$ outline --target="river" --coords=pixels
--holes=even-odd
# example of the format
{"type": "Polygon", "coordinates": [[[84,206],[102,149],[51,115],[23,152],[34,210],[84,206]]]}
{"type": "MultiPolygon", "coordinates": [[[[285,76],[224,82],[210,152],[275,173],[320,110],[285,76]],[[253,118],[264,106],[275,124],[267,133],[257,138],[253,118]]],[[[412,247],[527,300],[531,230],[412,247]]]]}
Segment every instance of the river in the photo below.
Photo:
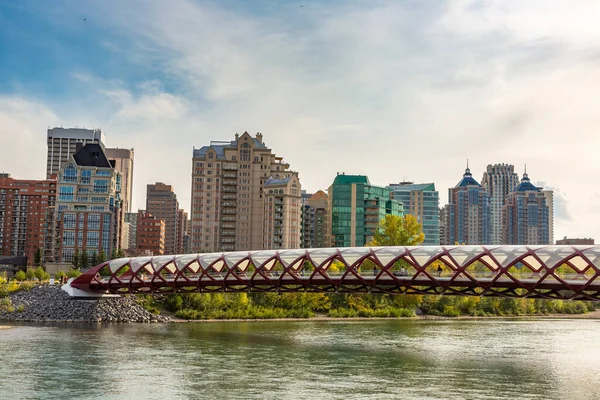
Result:
{"type": "Polygon", "coordinates": [[[108,325],[103,326],[43,325],[13,325],[8,329],[0,329],[2,352],[0,364],[0,397],[8,399],[26,398],[155,399],[185,398],[270,399],[296,398],[311,399],[484,399],[600,399],[600,320],[533,319],[485,320],[305,321],[301,322],[241,322],[108,325]]]}

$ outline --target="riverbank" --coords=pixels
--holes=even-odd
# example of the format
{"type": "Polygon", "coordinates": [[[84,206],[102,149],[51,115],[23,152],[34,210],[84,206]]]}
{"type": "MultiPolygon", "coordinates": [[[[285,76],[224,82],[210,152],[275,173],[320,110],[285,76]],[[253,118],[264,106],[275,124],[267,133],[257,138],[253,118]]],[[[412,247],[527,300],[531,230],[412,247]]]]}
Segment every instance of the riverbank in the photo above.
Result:
{"type": "Polygon", "coordinates": [[[170,318],[151,313],[138,304],[132,297],[125,297],[109,299],[91,300],[74,300],[58,286],[37,286],[27,290],[22,290],[14,292],[3,298],[0,304],[0,321],[21,322],[92,322],[96,323],[107,322],[129,323],[134,322],[146,323],[163,322],[168,322],[170,318]]]}

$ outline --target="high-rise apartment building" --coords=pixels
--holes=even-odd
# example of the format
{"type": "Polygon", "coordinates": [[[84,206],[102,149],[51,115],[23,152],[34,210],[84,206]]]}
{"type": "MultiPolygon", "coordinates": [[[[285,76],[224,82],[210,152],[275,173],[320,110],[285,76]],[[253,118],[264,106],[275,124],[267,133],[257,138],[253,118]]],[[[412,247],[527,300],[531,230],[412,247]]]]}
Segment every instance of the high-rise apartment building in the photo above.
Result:
{"type": "Polygon", "coordinates": [[[554,198],[552,190],[541,190],[546,199],[546,204],[548,207],[548,213],[549,217],[548,228],[549,229],[548,236],[550,243],[554,243],[554,198]]]}
{"type": "Polygon", "coordinates": [[[338,174],[328,190],[328,207],[327,218],[328,246],[345,247],[363,246],[370,242],[380,222],[387,215],[403,216],[403,206],[401,202],[393,199],[392,191],[388,188],[371,185],[367,176],[353,175],[338,174]]]}
{"type": "Polygon", "coordinates": [[[487,191],[490,197],[491,233],[491,240],[490,244],[505,244],[503,241],[503,207],[507,197],[519,183],[518,175],[514,171],[514,166],[509,164],[500,164],[488,165],[486,172],[484,172],[481,184],[483,188],[487,191]]]}
{"type": "Polygon", "coordinates": [[[124,220],[129,226],[128,235],[128,247],[122,247],[127,250],[130,249],[135,249],[137,241],[137,219],[139,211],[138,209],[138,213],[130,212],[125,213],[124,220]]]}
{"type": "Polygon", "coordinates": [[[120,205],[121,175],[115,170],[114,166],[106,157],[103,146],[96,143],[83,145],[79,142],[76,153],[70,156],[68,161],[59,172],[57,186],[58,196],[56,202],[56,208],[55,261],[67,263],[72,261],[75,251],[86,251],[89,257],[102,251],[109,257],[114,250],[120,249],[121,228],[120,224],[122,220],[120,205]]]}
{"type": "Polygon", "coordinates": [[[264,201],[263,244],[262,249],[290,249],[299,248],[301,243],[300,233],[301,229],[301,194],[300,183],[296,174],[285,178],[276,178],[270,177],[264,183],[263,197],[264,201]]]}
{"type": "Polygon", "coordinates": [[[395,200],[402,202],[404,207],[404,215],[409,214],[414,216],[422,227],[424,235],[424,245],[440,245],[439,229],[440,225],[439,216],[439,193],[436,191],[434,183],[415,184],[411,182],[402,182],[397,184],[390,184],[389,187],[392,191],[395,200]]]}
{"type": "MultiPolygon", "coordinates": [[[[235,141],[213,142],[209,145],[193,151],[192,169],[191,224],[191,252],[204,252],[246,250],[256,250],[265,248],[265,225],[270,217],[265,215],[266,202],[275,201],[274,196],[265,196],[265,184],[270,178],[281,180],[297,177],[297,173],[289,170],[289,164],[285,163],[282,157],[277,157],[263,141],[263,135],[258,132],[254,138],[246,131],[241,135],[235,134],[235,141]]],[[[300,187],[290,187],[290,192],[286,198],[291,198],[291,189],[298,190],[297,199],[300,198],[300,187]]],[[[291,232],[291,226],[283,226],[281,231],[286,235],[291,232]]],[[[285,243],[296,243],[295,239],[282,238],[285,243]]],[[[298,215],[296,228],[299,236],[300,224],[298,215]]],[[[299,186],[295,179],[287,182],[299,186]]],[[[301,212],[299,199],[296,212],[301,212]]],[[[295,247],[300,246],[299,239],[295,247]]]]}
{"type": "Polygon", "coordinates": [[[165,254],[181,254],[181,240],[179,236],[179,203],[171,185],[168,185],[161,182],[147,185],[146,210],[149,213],[165,222],[165,254]]]}
{"type": "Polygon", "coordinates": [[[182,209],[178,209],[178,221],[177,219],[178,226],[177,237],[178,243],[177,245],[178,253],[185,253],[185,243],[187,234],[187,230],[188,214],[182,209]]]}
{"type": "Polygon", "coordinates": [[[110,160],[114,160],[115,169],[122,175],[121,194],[121,198],[123,202],[123,206],[122,208],[125,213],[131,212],[132,202],[133,175],[134,161],[134,149],[110,148],[106,148],[105,151],[106,157],[110,160]]]}
{"type": "Polygon", "coordinates": [[[42,256],[42,262],[51,261],[53,251],[52,242],[56,194],[56,180],[20,180],[11,178],[9,174],[0,174],[0,256],[26,256],[29,264],[33,264],[35,252],[40,249],[42,256]]]}
{"type": "Polygon", "coordinates": [[[327,223],[328,197],[325,192],[320,190],[314,194],[310,195],[304,200],[302,218],[302,242],[301,246],[304,248],[321,248],[327,246],[326,240],[327,236],[327,223]]]}
{"type": "Polygon", "coordinates": [[[540,245],[553,244],[548,235],[550,231],[549,227],[550,219],[549,208],[546,202],[546,196],[541,189],[535,186],[531,183],[527,173],[524,173],[521,182],[507,197],[503,210],[503,225],[504,243],[511,245],[540,245]]]}
{"type": "Polygon", "coordinates": [[[62,167],[77,150],[77,145],[91,143],[100,144],[103,148],[104,144],[104,136],[100,129],[68,128],[57,127],[57,128],[48,129],[47,134],[47,165],[46,178],[49,179],[53,174],[57,174],[62,167]]]}
{"type": "Polygon", "coordinates": [[[487,191],[473,178],[468,166],[462,178],[454,188],[450,188],[448,197],[449,201],[447,208],[447,242],[451,245],[478,245],[489,244],[491,240],[490,217],[490,197],[487,191]]]}
{"type": "Polygon", "coordinates": [[[143,210],[139,210],[137,219],[136,248],[137,250],[149,255],[161,255],[165,254],[165,242],[166,226],[164,221],[143,210]]]}
{"type": "Polygon", "coordinates": [[[450,245],[448,228],[449,224],[449,218],[448,220],[449,212],[449,205],[445,205],[445,206],[439,209],[439,231],[440,245],[450,245]]]}

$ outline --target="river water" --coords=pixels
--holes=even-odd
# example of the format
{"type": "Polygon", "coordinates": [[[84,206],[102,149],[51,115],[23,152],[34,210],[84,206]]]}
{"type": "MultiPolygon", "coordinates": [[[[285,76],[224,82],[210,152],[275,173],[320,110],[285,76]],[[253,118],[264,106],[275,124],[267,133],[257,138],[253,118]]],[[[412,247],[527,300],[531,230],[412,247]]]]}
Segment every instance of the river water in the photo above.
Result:
{"type": "Polygon", "coordinates": [[[430,320],[262,322],[186,323],[175,324],[82,326],[64,325],[14,325],[9,329],[0,329],[1,356],[0,361],[0,398],[70,398],[159,399],[182,398],[272,399],[293,398],[316,399],[382,399],[600,399],[600,320],[495,320],[430,320]]]}

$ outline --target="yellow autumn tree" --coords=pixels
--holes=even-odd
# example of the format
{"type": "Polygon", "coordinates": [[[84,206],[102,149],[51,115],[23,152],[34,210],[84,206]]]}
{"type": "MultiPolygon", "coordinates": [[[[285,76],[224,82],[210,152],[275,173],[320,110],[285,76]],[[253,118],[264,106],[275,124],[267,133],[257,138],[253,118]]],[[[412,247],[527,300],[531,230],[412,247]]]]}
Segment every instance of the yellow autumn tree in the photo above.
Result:
{"type": "Polygon", "coordinates": [[[373,239],[369,242],[368,246],[413,246],[421,244],[424,240],[424,236],[421,226],[415,217],[411,215],[406,215],[402,217],[391,215],[386,215],[386,217],[380,221],[379,227],[374,234],[373,239]]]}

